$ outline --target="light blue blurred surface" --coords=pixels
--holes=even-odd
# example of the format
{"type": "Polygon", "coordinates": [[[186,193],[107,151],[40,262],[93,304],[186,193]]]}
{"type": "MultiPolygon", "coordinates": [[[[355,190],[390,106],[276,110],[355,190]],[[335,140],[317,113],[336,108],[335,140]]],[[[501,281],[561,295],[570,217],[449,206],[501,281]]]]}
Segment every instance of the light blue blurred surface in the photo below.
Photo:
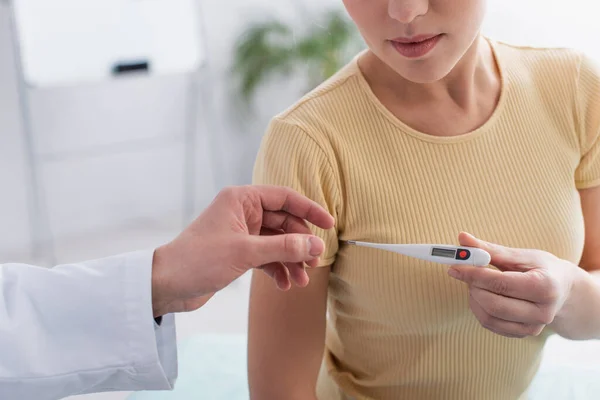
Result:
{"type": "Polygon", "coordinates": [[[179,359],[179,374],[174,391],[146,392],[139,392],[131,395],[127,400],[226,400],[245,400],[249,398],[246,375],[246,337],[242,335],[199,335],[180,344],[178,353],[179,359]]]}
{"type": "Polygon", "coordinates": [[[590,367],[562,366],[559,365],[555,366],[543,366],[531,386],[530,391],[529,400],[596,400],[600,399],[600,366],[590,367]]]}
{"type": "MultiPolygon", "coordinates": [[[[127,400],[245,400],[249,398],[247,386],[246,363],[246,337],[242,335],[200,335],[179,344],[179,377],[174,391],[156,392],[139,392],[131,395],[127,400]]],[[[600,400],[600,341],[572,342],[555,337],[549,343],[547,349],[549,355],[541,367],[539,372],[530,389],[529,400],[600,400]]]]}

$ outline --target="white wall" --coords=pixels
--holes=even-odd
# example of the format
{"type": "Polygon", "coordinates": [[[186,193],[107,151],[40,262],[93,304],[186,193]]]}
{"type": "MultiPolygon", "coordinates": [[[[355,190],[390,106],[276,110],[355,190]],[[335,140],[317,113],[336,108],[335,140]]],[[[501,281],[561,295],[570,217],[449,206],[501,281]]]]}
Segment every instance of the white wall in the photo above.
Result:
{"type": "Polygon", "coordinates": [[[24,244],[27,240],[26,210],[25,205],[27,199],[24,187],[22,183],[25,179],[25,165],[22,154],[22,142],[17,134],[20,126],[18,119],[18,105],[16,97],[16,87],[13,78],[12,58],[9,54],[10,44],[6,28],[8,24],[7,14],[0,8],[0,60],[0,185],[0,254],[7,250],[24,244]]]}
{"type": "Polygon", "coordinates": [[[577,48],[597,57],[600,57],[600,47],[597,40],[600,35],[600,26],[596,20],[600,12],[600,3],[588,0],[488,0],[488,13],[484,29],[491,37],[517,44],[533,46],[551,46],[577,48]]]}
{"type": "MultiPolygon", "coordinates": [[[[58,237],[57,245],[60,256],[68,257],[61,248],[72,247],[74,237],[133,223],[143,226],[167,226],[174,233],[177,229],[181,203],[182,183],[181,143],[170,143],[170,138],[182,135],[187,83],[186,77],[165,77],[155,80],[133,79],[110,84],[48,90],[31,93],[34,127],[37,133],[39,149],[44,152],[60,152],[116,143],[141,138],[163,138],[164,142],[111,155],[77,157],[44,163],[43,175],[54,234],[58,237]]],[[[201,2],[209,52],[208,91],[212,99],[210,113],[214,118],[199,127],[197,178],[198,208],[204,206],[222,185],[250,183],[252,165],[259,142],[269,117],[291,102],[301,93],[299,84],[287,81],[262,90],[255,115],[241,115],[233,104],[229,71],[235,38],[250,19],[286,13],[293,19],[297,9],[288,7],[294,2],[272,3],[266,0],[224,2],[211,0],[201,2]],[[208,129],[218,138],[222,151],[215,156],[220,179],[215,185],[206,135],[208,129]]],[[[21,260],[29,245],[27,166],[20,126],[17,92],[14,80],[16,75],[11,51],[7,9],[2,5],[0,14],[0,256],[21,260]]],[[[322,6],[323,2],[311,1],[322,6]]]]}

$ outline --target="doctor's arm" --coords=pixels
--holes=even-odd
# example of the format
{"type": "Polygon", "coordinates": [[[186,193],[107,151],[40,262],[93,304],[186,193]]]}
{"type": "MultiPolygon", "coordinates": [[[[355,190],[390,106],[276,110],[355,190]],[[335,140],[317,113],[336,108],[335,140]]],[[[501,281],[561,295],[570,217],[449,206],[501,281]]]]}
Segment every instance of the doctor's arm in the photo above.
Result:
{"type": "Polygon", "coordinates": [[[159,390],[172,388],[177,373],[176,360],[174,313],[192,311],[202,306],[216,293],[252,268],[260,268],[284,290],[290,290],[292,283],[305,287],[309,281],[303,265],[316,266],[324,247],[322,240],[312,235],[307,222],[328,230],[334,223],[333,218],[315,203],[289,189],[271,186],[247,186],[224,189],[197,219],[175,239],[153,251],[141,251],[82,263],[58,266],[51,269],[19,264],[0,264],[0,399],[57,399],[76,394],[126,390],[159,390]]]}
{"type": "Polygon", "coordinates": [[[152,316],[151,293],[153,251],[127,254],[83,263],[58,266],[51,269],[19,264],[7,264],[0,266],[0,399],[58,399],[68,395],[116,390],[171,389],[177,373],[176,362],[174,315],[165,315],[159,327],[152,316]]]}

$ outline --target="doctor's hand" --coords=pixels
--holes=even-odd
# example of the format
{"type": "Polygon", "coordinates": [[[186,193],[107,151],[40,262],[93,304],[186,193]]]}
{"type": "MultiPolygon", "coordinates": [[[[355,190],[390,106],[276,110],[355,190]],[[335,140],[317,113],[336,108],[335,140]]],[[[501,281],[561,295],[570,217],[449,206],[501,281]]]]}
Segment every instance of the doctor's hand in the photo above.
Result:
{"type": "Polygon", "coordinates": [[[272,186],[245,186],[223,189],[201,215],[173,241],[157,249],[154,254],[152,284],[154,313],[155,317],[174,312],[192,311],[202,306],[218,291],[224,288],[252,268],[260,268],[275,280],[280,290],[289,290],[292,282],[301,287],[308,285],[308,277],[304,266],[316,267],[319,257],[324,250],[324,242],[319,238],[312,235],[307,222],[325,229],[334,227],[334,218],[316,203],[287,188],[272,186]]]}
{"type": "Polygon", "coordinates": [[[498,269],[464,266],[453,266],[448,272],[450,276],[467,284],[469,289],[469,304],[472,311],[483,327],[498,334],[508,337],[519,338],[539,335],[546,325],[551,324],[561,311],[570,294],[576,274],[576,265],[543,251],[526,249],[510,248],[482,241],[466,233],[460,233],[459,240],[461,245],[485,249],[491,256],[491,264],[498,269]]]}

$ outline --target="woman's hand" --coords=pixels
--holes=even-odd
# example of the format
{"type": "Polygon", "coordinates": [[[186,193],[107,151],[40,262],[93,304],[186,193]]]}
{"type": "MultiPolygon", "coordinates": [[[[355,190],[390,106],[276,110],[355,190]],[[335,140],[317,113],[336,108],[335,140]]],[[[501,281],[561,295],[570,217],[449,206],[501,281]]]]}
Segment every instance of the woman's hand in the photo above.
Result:
{"type": "Polygon", "coordinates": [[[546,325],[550,325],[561,312],[571,292],[579,267],[544,251],[526,249],[510,248],[482,241],[466,233],[460,233],[459,240],[461,245],[485,249],[491,256],[491,264],[498,269],[464,266],[454,266],[448,270],[449,275],[467,284],[469,289],[469,300],[470,308],[483,327],[503,336],[518,338],[539,335],[546,325]]]}

